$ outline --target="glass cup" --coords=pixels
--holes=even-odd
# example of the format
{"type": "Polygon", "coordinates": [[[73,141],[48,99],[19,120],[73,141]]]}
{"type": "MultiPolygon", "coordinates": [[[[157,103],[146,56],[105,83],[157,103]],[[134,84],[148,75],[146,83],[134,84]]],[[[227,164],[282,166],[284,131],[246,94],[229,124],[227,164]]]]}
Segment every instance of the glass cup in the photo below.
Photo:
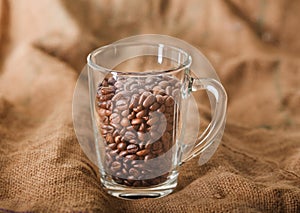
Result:
{"type": "Polygon", "coordinates": [[[191,75],[192,56],[182,49],[172,45],[152,42],[136,41],[121,42],[102,47],[90,53],[87,59],[88,65],[88,76],[91,113],[97,158],[97,162],[100,172],[102,185],[109,194],[120,198],[161,197],[173,192],[177,184],[178,167],[184,162],[196,156],[211,145],[214,140],[224,128],[226,113],[227,96],[223,86],[216,80],[212,78],[196,78],[191,75]],[[184,138],[187,121],[189,98],[193,91],[208,90],[215,98],[213,107],[214,111],[208,131],[199,136],[193,149],[186,156],[184,138]]]}

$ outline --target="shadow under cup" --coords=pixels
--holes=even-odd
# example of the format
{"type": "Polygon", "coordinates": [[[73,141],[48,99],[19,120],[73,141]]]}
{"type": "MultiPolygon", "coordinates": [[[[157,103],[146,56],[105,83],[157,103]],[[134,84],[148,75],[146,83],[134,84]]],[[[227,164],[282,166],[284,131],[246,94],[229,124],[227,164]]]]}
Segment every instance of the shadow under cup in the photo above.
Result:
{"type": "Polygon", "coordinates": [[[182,152],[180,139],[184,131],[186,109],[187,107],[186,101],[189,93],[188,87],[189,83],[189,70],[191,63],[191,57],[182,50],[174,47],[160,44],[142,43],[123,43],[114,44],[97,49],[88,56],[89,89],[91,104],[91,110],[99,169],[101,174],[101,182],[108,193],[114,196],[125,198],[156,197],[164,196],[172,192],[177,185],[178,167],[181,161],[182,152]]]}

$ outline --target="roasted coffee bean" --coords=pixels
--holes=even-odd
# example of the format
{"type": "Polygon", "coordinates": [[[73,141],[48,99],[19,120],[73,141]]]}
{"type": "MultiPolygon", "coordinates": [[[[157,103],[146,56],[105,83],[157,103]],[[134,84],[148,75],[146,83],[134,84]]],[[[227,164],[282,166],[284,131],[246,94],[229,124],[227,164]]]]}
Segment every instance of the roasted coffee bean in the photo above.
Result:
{"type": "Polygon", "coordinates": [[[104,95],[100,96],[99,100],[102,101],[106,101],[112,99],[112,97],[115,95],[113,94],[106,94],[108,95],[104,95]]]}
{"type": "Polygon", "coordinates": [[[139,111],[143,110],[143,106],[139,105],[135,108],[133,108],[133,111],[136,112],[141,112],[139,111]]]}
{"type": "Polygon", "coordinates": [[[128,108],[127,103],[127,101],[123,99],[121,99],[117,101],[116,104],[116,108],[121,111],[126,110],[128,108]]]}
{"type": "Polygon", "coordinates": [[[103,87],[101,90],[101,94],[106,95],[112,93],[116,92],[115,91],[114,87],[110,86],[111,87],[103,87]]]}
{"type": "Polygon", "coordinates": [[[112,150],[116,149],[117,145],[116,143],[110,143],[112,144],[108,144],[108,147],[112,150]]]}
{"type": "Polygon", "coordinates": [[[108,153],[112,156],[110,157],[114,157],[118,155],[119,150],[115,149],[117,150],[113,150],[108,153]]]}
{"type": "Polygon", "coordinates": [[[142,132],[144,132],[146,128],[146,125],[143,123],[142,123],[139,128],[138,130],[142,132]]]}
{"type": "Polygon", "coordinates": [[[136,119],[132,119],[131,124],[134,125],[140,124],[143,123],[143,119],[139,118],[134,118],[136,119]]]}
{"type": "Polygon", "coordinates": [[[118,144],[117,147],[119,151],[122,151],[126,149],[126,143],[122,142],[118,144]]]}
{"type": "MultiPolygon", "coordinates": [[[[126,150],[122,151],[119,153],[120,158],[121,157],[123,157],[127,155],[128,153],[128,151],[126,150]]],[[[126,147],[125,146],[125,148],[126,148],[126,147]]]]}
{"type": "Polygon", "coordinates": [[[148,154],[149,152],[149,150],[148,149],[144,149],[135,153],[139,156],[144,156],[148,154]]]}
{"type": "Polygon", "coordinates": [[[152,111],[156,111],[159,107],[160,108],[161,105],[157,102],[155,102],[148,108],[152,111]]]}
{"type": "Polygon", "coordinates": [[[129,154],[131,155],[126,155],[125,157],[130,160],[135,160],[139,157],[137,155],[129,154]]]}
{"type": "Polygon", "coordinates": [[[120,143],[121,141],[121,136],[119,135],[115,137],[115,141],[116,143],[120,143]]]}
{"type": "Polygon", "coordinates": [[[157,112],[164,113],[165,111],[165,105],[161,105],[161,106],[157,111],[157,112]]]}
{"type": "Polygon", "coordinates": [[[150,96],[149,94],[143,102],[143,106],[146,108],[150,106],[155,102],[156,98],[154,95],[150,94],[150,96]]]}
{"type": "Polygon", "coordinates": [[[118,87],[118,89],[123,87],[123,83],[119,81],[117,81],[114,85],[117,89],[118,87]]]}
{"type": "Polygon", "coordinates": [[[99,111],[98,112],[99,116],[101,116],[102,117],[106,115],[106,109],[101,108],[97,110],[99,111]]]}
{"type": "Polygon", "coordinates": [[[157,150],[162,149],[162,145],[163,146],[161,142],[162,141],[158,141],[154,143],[153,143],[151,148],[152,152],[153,150],[157,150]]]}
{"type": "Polygon", "coordinates": [[[166,99],[165,104],[167,106],[172,106],[174,104],[174,100],[172,96],[170,96],[166,99]]]}
{"type": "Polygon", "coordinates": [[[120,162],[116,161],[113,161],[115,162],[112,162],[111,167],[112,172],[115,172],[121,169],[122,166],[120,162]]]}
{"type": "Polygon", "coordinates": [[[121,116],[117,113],[112,113],[110,117],[110,120],[111,122],[116,124],[120,122],[121,120],[121,116]]]}
{"type": "Polygon", "coordinates": [[[143,92],[141,96],[140,97],[138,104],[141,105],[143,105],[143,103],[147,97],[153,95],[149,92],[143,92]]]}
{"type": "Polygon", "coordinates": [[[136,114],[136,118],[141,118],[145,116],[146,114],[147,116],[147,112],[148,113],[146,109],[145,109],[141,111],[136,114]]]}
{"type": "Polygon", "coordinates": [[[113,178],[115,182],[119,184],[123,184],[123,180],[121,178],[114,176],[113,178]]]}
{"type": "Polygon", "coordinates": [[[171,138],[171,134],[169,132],[165,132],[162,137],[162,142],[169,142],[171,138]]]}
{"type": "Polygon", "coordinates": [[[116,80],[112,77],[111,76],[108,80],[108,84],[113,85],[115,84],[116,80]]]}
{"type": "Polygon", "coordinates": [[[135,139],[136,138],[136,134],[132,131],[126,131],[124,135],[124,139],[128,141],[132,140],[130,139],[135,139]]]}
{"type": "Polygon", "coordinates": [[[158,85],[164,88],[168,86],[170,84],[166,81],[161,81],[161,83],[160,81],[158,85]]]}
{"type": "Polygon", "coordinates": [[[138,150],[138,146],[135,145],[135,144],[131,144],[127,146],[127,149],[128,153],[133,154],[137,152],[138,150]]]}
{"type": "Polygon", "coordinates": [[[165,91],[166,91],[167,96],[168,95],[172,95],[172,87],[171,86],[167,86],[165,91]]]}
{"type": "Polygon", "coordinates": [[[129,110],[128,109],[123,111],[122,110],[121,114],[124,118],[125,117],[129,115],[129,110]]]}
{"type": "Polygon", "coordinates": [[[129,174],[133,176],[135,178],[137,178],[139,175],[140,174],[138,170],[134,168],[130,168],[129,170],[129,174]]]}
{"type": "Polygon", "coordinates": [[[138,94],[134,94],[131,98],[131,99],[130,103],[129,108],[132,109],[138,106],[139,99],[139,95],[138,94]]]}
{"type": "Polygon", "coordinates": [[[107,134],[105,140],[106,138],[106,140],[109,144],[114,143],[114,139],[112,135],[113,134],[107,134]]]}
{"type": "Polygon", "coordinates": [[[130,122],[128,118],[124,117],[121,121],[121,123],[120,124],[124,127],[126,127],[130,125],[130,122]]]}
{"type": "Polygon", "coordinates": [[[107,104],[108,103],[104,101],[102,102],[98,102],[98,107],[105,109],[106,109],[107,104]]]}

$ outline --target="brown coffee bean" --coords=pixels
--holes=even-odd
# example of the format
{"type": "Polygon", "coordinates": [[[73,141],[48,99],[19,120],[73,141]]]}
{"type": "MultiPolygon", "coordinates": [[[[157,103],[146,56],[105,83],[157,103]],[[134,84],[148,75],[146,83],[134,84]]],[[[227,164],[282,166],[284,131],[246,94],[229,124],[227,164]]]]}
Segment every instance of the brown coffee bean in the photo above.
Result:
{"type": "Polygon", "coordinates": [[[154,95],[151,94],[147,97],[146,98],[143,103],[143,106],[146,108],[150,106],[155,102],[156,98],[154,95]]]}
{"type": "Polygon", "coordinates": [[[128,108],[127,103],[128,102],[124,99],[121,99],[117,101],[116,104],[116,108],[121,111],[124,110],[126,110],[128,108]]]}
{"type": "Polygon", "coordinates": [[[175,89],[174,91],[173,89],[172,95],[173,97],[178,98],[180,94],[180,90],[179,89],[175,89]]]}
{"type": "Polygon", "coordinates": [[[152,95],[150,92],[146,91],[145,93],[144,91],[140,97],[138,104],[141,105],[143,105],[143,103],[148,96],[152,95]]]}
{"type": "Polygon", "coordinates": [[[126,143],[122,142],[118,144],[117,147],[119,151],[124,151],[126,148],[126,143]]]}
{"type": "Polygon", "coordinates": [[[124,135],[124,139],[128,141],[129,141],[136,138],[136,134],[134,132],[130,131],[126,131],[124,135]]]}
{"type": "Polygon", "coordinates": [[[132,94],[131,100],[129,106],[130,109],[132,109],[138,106],[139,99],[139,95],[138,94],[134,94],[133,96],[132,94]]]}
{"type": "Polygon", "coordinates": [[[136,112],[141,112],[139,111],[143,110],[143,106],[139,105],[135,108],[133,108],[133,111],[136,112]]]}
{"type": "Polygon", "coordinates": [[[113,177],[114,181],[119,184],[123,184],[123,180],[121,178],[114,176],[113,177]]]}
{"type": "Polygon", "coordinates": [[[123,110],[121,114],[124,118],[125,117],[129,115],[129,110],[125,110],[124,111],[123,110]]]}
{"type": "Polygon", "coordinates": [[[112,144],[108,144],[108,147],[112,150],[116,149],[117,145],[116,143],[110,143],[112,144]]]}
{"type": "Polygon", "coordinates": [[[120,132],[120,135],[124,135],[126,131],[127,131],[125,127],[123,127],[120,132]]]}
{"type": "Polygon", "coordinates": [[[113,134],[107,134],[105,140],[106,138],[106,141],[110,144],[114,143],[114,139],[112,135],[113,134]]]}
{"type": "Polygon", "coordinates": [[[122,92],[116,92],[116,93],[111,100],[115,102],[116,102],[123,99],[123,100],[127,98],[128,96],[128,92],[124,91],[120,91],[122,92]]]}
{"type": "Polygon", "coordinates": [[[151,149],[153,151],[159,150],[162,149],[163,144],[162,143],[161,141],[156,141],[158,142],[153,143],[151,149]]]}
{"type": "Polygon", "coordinates": [[[130,160],[135,160],[139,157],[137,155],[129,154],[131,155],[127,155],[124,157],[130,160]]]}
{"type": "Polygon", "coordinates": [[[105,109],[106,109],[107,104],[108,103],[104,101],[102,102],[98,102],[98,107],[105,109]]]}
{"type": "Polygon", "coordinates": [[[140,173],[139,172],[138,170],[134,168],[130,168],[129,173],[131,175],[136,178],[138,177],[140,173]]]}
{"type": "Polygon", "coordinates": [[[124,117],[121,121],[120,124],[124,127],[126,127],[130,125],[130,122],[128,118],[124,117]]]}
{"type": "Polygon", "coordinates": [[[101,108],[97,110],[99,111],[98,112],[99,116],[101,116],[102,117],[106,115],[106,109],[101,108]]]}
{"type": "Polygon", "coordinates": [[[122,172],[122,176],[127,176],[128,174],[127,170],[124,168],[120,171],[122,172]]]}
{"type": "Polygon", "coordinates": [[[118,129],[119,134],[121,132],[119,131],[123,128],[122,127],[119,123],[112,123],[111,121],[110,125],[113,126],[117,131],[118,129]]]}
{"type": "Polygon", "coordinates": [[[110,117],[110,121],[114,123],[119,123],[121,119],[120,115],[117,113],[112,113],[110,117]]]}
{"type": "Polygon", "coordinates": [[[120,143],[121,141],[121,136],[119,135],[115,137],[115,141],[116,143],[120,143]]]}
{"type": "Polygon", "coordinates": [[[117,81],[114,85],[117,89],[118,87],[118,89],[123,87],[123,83],[119,81],[117,81]]]}
{"type": "Polygon", "coordinates": [[[137,152],[138,150],[138,146],[135,145],[135,144],[131,144],[127,146],[127,149],[128,153],[133,154],[137,152]]]}
{"type": "Polygon", "coordinates": [[[102,95],[106,95],[112,93],[116,92],[115,91],[114,87],[110,86],[111,87],[102,87],[101,91],[102,95]]]}
{"type": "Polygon", "coordinates": [[[135,113],[133,111],[130,115],[129,114],[127,118],[131,120],[135,118],[135,113]]]}
{"type": "Polygon", "coordinates": [[[165,104],[166,106],[170,106],[174,105],[174,100],[172,96],[169,96],[166,100],[165,104]]]}
{"type": "Polygon", "coordinates": [[[125,151],[121,151],[119,154],[120,157],[123,157],[127,155],[128,154],[127,150],[123,150],[125,151]]]}
{"type": "Polygon", "coordinates": [[[169,142],[171,138],[171,134],[169,132],[165,132],[162,137],[162,141],[165,142],[169,142]]]}
{"type": "Polygon", "coordinates": [[[115,149],[117,150],[113,150],[109,152],[110,156],[113,157],[117,156],[119,151],[120,150],[115,149]]]}
{"type": "Polygon", "coordinates": [[[165,111],[165,105],[161,105],[161,106],[157,111],[157,112],[164,113],[165,111]]]}
{"type": "Polygon", "coordinates": [[[106,87],[108,86],[108,79],[106,78],[102,81],[101,86],[106,87]]]}
{"type": "Polygon", "coordinates": [[[136,114],[136,118],[141,118],[147,114],[147,110],[145,109],[141,111],[136,114]]]}
{"type": "Polygon", "coordinates": [[[164,102],[163,96],[161,95],[156,95],[156,99],[159,104],[163,104],[164,102]]]}
{"type": "Polygon", "coordinates": [[[149,154],[144,157],[144,161],[146,162],[154,158],[154,156],[153,155],[149,153],[149,154]]]}
{"type": "Polygon", "coordinates": [[[113,161],[115,162],[112,162],[111,167],[112,172],[115,172],[121,169],[122,166],[120,162],[116,161],[113,161]]]}
{"type": "Polygon", "coordinates": [[[144,149],[135,153],[139,156],[144,156],[148,154],[149,152],[149,150],[148,149],[144,149]]]}
{"type": "Polygon", "coordinates": [[[139,128],[138,130],[142,132],[144,132],[146,128],[146,125],[143,123],[142,123],[139,128]]]}
{"type": "Polygon", "coordinates": [[[167,95],[171,95],[172,93],[172,87],[171,86],[167,86],[165,90],[167,95]]]}
{"type": "Polygon", "coordinates": [[[105,95],[100,96],[99,100],[102,101],[106,101],[112,99],[112,98],[114,95],[112,92],[111,94],[105,95]]]}
{"type": "Polygon", "coordinates": [[[134,118],[136,119],[132,119],[131,124],[134,125],[140,124],[143,123],[143,119],[139,118],[134,118]]]}
{"type": "Polygon", "coordinates": [[[162,148],[158,150],[152,150],[152,153],[158,155],[164,154],[163,153],[163,148],[162,148]]]}
{"type": "Polygon", "coordinates": [[[152,111],[153,111],[157,110],[160,106],[161,105],[157,102],[155,102],[148,108],[152,111]]]}
{"type": "Polygon", "coordinates": [[[168,81],[161,81],[161,83],[160,81],[158,85],[164,88],[168,86],[169,85],[168,81]]]}

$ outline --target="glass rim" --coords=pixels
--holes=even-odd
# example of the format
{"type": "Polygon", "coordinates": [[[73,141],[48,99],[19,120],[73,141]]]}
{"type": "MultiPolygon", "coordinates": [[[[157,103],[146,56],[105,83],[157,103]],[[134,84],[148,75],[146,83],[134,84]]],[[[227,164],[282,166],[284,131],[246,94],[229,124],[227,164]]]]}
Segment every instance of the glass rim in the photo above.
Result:
{"type": "MultiPolygon", "coordinates": [[[[88,66],[95,70],[102,71],[118,75],[137,75],[137,76],[141,75],[145,76],[146,75],[150,75],[167,74],[165,73],[171,74],[190,67],[192,62],[192,58],[190,54],[180,48],[174,46],[161,43],[141,42],[125,42],[127,43],[121,42],[123,43],[114,43],[100,47],[94,50],[90,53],[88,54],[87,59],[88,66]],[[154,71],[156,70],[141,72],[131,72],[123,71],[115,69],[111,69],[100,65],[96,63],[93,59],[93,57],[102,52],[106,50],[120,46],[133,46],[131,45],[143,46],[141,45],[146,45],[159,48],[169,48],[176,51],[181,54],[185,55],[186,59],[176,67],[171,69],[161,70],[160,70],[154,71]]],[[[141,54],[140,56],[146,56],[142,54],[141,54]]]]}

